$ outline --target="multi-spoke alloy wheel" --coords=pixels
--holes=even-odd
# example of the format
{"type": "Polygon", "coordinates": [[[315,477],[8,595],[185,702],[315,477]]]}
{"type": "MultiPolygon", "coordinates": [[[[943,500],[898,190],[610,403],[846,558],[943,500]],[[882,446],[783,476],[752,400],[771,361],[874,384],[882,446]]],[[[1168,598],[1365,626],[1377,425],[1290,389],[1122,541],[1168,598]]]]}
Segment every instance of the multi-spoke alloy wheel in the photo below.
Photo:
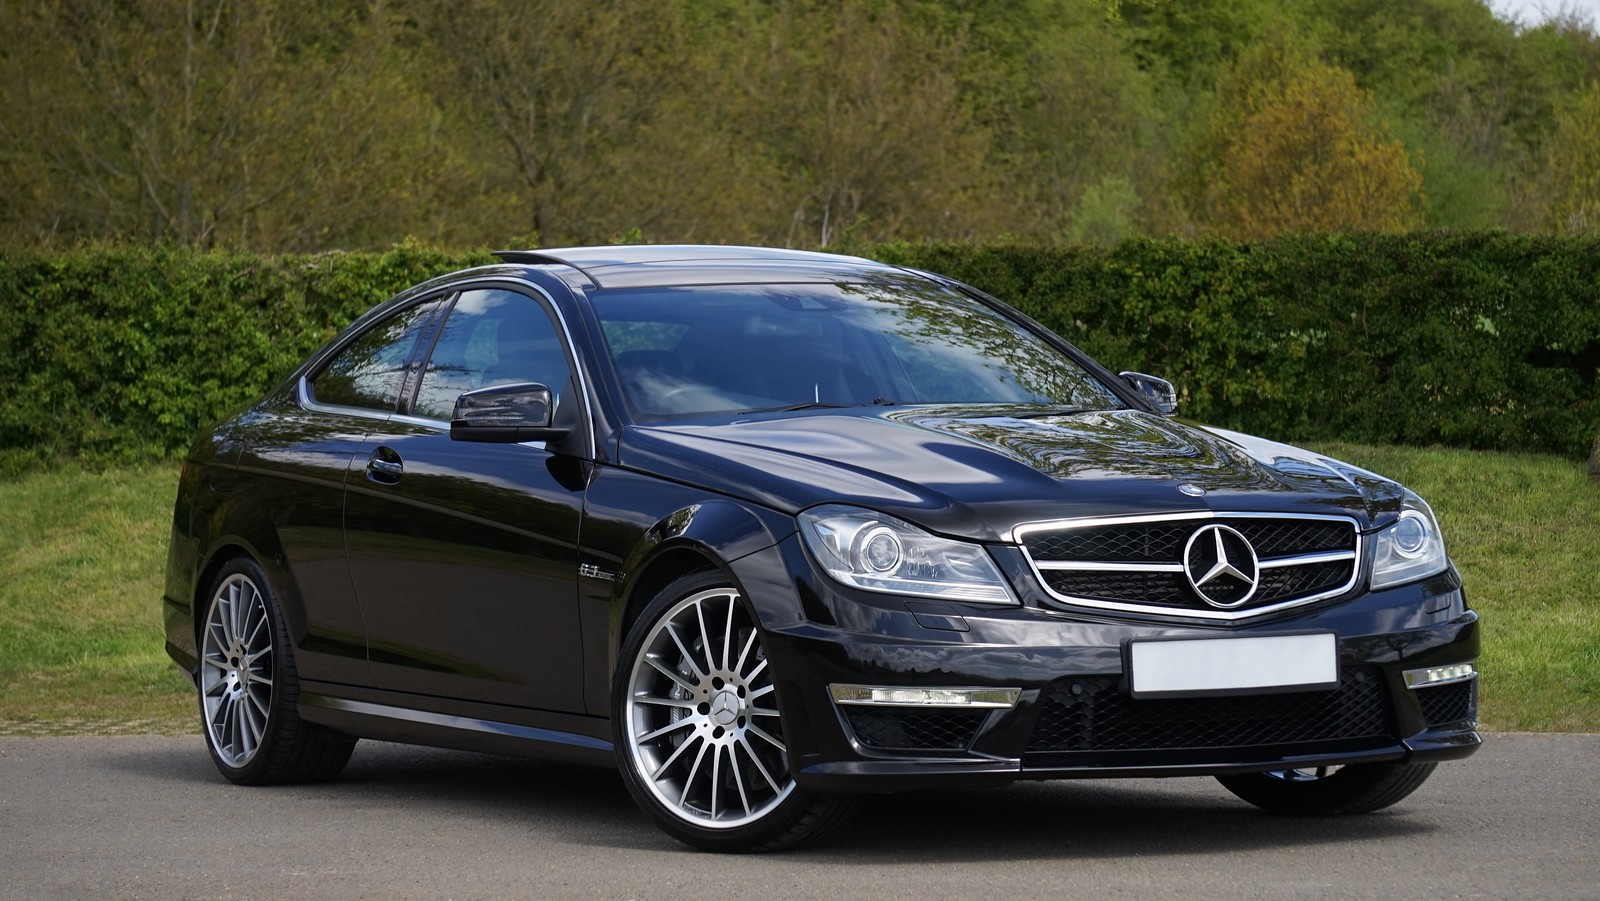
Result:
{"type": "Polygon", "coordinates": [[[715,577],[702,574],[681,579],[650,603],[630,636],[619,667],[616,710],[619,761],[634,798],[675,837],[711,851],[775,850],[811,841],[855,811],[853,800],[811,795],[798,788],[790,774],[774,680],[759,631],[738,592],[715,577]]]}
{"type": "Polygon", "coordinates": [[[220,772],[233,782],[253,785],[313,781],[336,776],[349,759],[355,740],[302,721],[297,708],[299,694],[298,675],[291,646],[281,620],[281,610],[260,567],[247,558],[231,560],[215,578],[200,631],[197,682],[202,725],[209,751],[220,772]]]}
{"type": "Polygon", "coordinates": [[[200,659],[200,689],[205,729],[213,751],[230,767],[245,767],[259,750],[271,714],[273,685],[273,628],[268,619],[264,598],[257,584],[241,573],[229,575],[217,588],[205,621],[200,659]]]}
{"type": "Polygon", "coordinates": [[[1378,763],[1304,768],[1216,777],[1222,785],[1241,799],[1271,812],[1300,815],[1332,815],[1370,812],[1392,805],[1416,790],[1431,774],[1437,764],[1378,763]]]}

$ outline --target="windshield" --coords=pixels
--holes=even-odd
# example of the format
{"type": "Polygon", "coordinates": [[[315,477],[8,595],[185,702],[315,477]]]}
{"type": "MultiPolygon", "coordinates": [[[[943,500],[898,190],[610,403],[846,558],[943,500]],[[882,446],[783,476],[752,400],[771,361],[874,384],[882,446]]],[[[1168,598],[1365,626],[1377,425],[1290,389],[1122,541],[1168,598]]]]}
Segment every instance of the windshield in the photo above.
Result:
{"type": "Polygon", "coordinates": [[[591,296],[630,409],[637,418],[675,417],[717,412],[756,412],[807,407],[919,404],[1029,404],[1095,411],[1123,406],[1115,395],[1068,356],[1018,324],[967,297],[930,283],[898,280],[882,284],[794,284],[604,290],[591,296]]]}

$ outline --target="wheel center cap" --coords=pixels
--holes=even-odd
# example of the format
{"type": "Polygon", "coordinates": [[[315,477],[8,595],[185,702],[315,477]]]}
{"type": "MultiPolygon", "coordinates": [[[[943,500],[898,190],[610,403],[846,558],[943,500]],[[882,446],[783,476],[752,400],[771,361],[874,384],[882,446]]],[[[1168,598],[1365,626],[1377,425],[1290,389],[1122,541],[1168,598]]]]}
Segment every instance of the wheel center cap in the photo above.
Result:
{"type": "Polygon", "coordinates": [[[711,700],[709,714],[713,722],[724,727],[732,725],[738,718],[740,707],[740,702],[737,696],[733,691],[724,689],[716,694],[711,700]]]}

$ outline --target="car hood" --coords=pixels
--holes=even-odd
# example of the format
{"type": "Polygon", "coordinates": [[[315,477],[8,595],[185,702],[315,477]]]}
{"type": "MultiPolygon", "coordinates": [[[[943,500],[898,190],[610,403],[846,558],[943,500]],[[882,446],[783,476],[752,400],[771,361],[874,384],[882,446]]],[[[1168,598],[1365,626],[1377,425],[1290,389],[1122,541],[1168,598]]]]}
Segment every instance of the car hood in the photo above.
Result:
{"type": "Polygon", "coordinates": [[[823,502],[849,503],[895,515],[941,534],[983,541],[1006,541],[1017,524],[1064,518],[1206,511],[1255,511],[1350,515],[1365,527],[1380,526],[1397,515],[1403,489],[1392,481],[1305,450],[1178,419],[1131,410],[1039,415],[1036,408],[1005,406],[934,406],[811,411],[769,415],[727,423],[631,427],[622,434],[621,465],[793,513],[823,502]]]}

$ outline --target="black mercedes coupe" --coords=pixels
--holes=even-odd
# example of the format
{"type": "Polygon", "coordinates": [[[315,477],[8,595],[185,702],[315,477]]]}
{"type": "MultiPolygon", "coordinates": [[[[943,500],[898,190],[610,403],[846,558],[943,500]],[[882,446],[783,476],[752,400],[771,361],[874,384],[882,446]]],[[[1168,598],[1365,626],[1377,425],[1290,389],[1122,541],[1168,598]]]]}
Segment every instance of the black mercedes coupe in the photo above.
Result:
{"type": "Polygon", "coordinates": [[[1173,386],[1148,374],[1109,372],[1045,328],[978,290],[937,275],[848,256],[727,246],[619,246],[503,252],[499,263],[433,279],[380,304],[332,340],[262,400],[203,435],[188,455],[178,490],[164,598],[166,650],[195,685],[206,746],[225,778],[254,785],[334,778],[361,737],[615,766],[642,809],[678,840],[716,851],[772,850],[812,842],[847,820],[863,793],[1057,778],[1207,775],[1264,810],[1295,814],[1361,813],[1391,805],[1417,789],[1438,763],[1474,752],[1479,631],[1429,505],[1396,482],[1316,453],[1176,418],[1173,386]]]}

